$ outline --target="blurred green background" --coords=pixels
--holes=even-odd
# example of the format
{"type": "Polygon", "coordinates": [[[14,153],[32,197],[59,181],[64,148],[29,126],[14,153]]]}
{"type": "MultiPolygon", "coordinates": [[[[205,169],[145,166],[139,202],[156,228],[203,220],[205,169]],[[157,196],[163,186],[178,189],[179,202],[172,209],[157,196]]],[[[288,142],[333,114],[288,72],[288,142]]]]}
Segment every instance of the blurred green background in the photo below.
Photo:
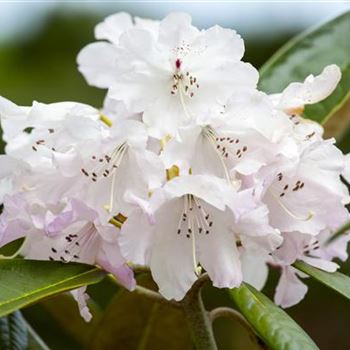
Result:
{"type": "MultiPolygon", "coordinates": [[[[0,3],[0,94],[19,104],[31,104],[33,100],[48,102],[71,100],[88,103],[97,107],[101,106],[105,92],[88,86],[76,68],[76,57],[81,47],[94,40],[93,27],[106,15],[122,10],[130,12],[135,15],[156,18],[161,18],[169,12],[182,10],[192,13],[195,24],[202,27],[218,24],[236,29],[244,37],[246,44],[245,60],[259,67],[282,45],[289,39],[304,29],[333,17],[349,8],[350,4],[308,4],[238,3],[234,4],[216,3],[145,3],[141,2],[125,3],[54,3],[0,3]]],[[[350,348],[350,303],[335,293],[317,283],[306,281],[310,287],[307,298],[298,305],[287,310],[294,319],[299,323],[316,342],[322,350],[341,350],[350,348]]],[[[54,349],[81,349],[87,346],[87,339],[82,340],[76,335],[79,329],[88,334],[91,328],[75,317],[77,313],[75,305],[69,304],[69,311],[65,316],[54,311],[53,305],[60,305],[62,311],[66,306],[60,303],[60,299],[53,300],[27,309],[23,312],[41,336],[54,349]]],[[[226,320],[221,320],[215,323],[216,336],[221,349],[243,350],[258,349],[249,343],[247,336],[240,327],[226,320]]],[[[114,287],[105,282],[99,286],[93,287],[91,291],[100,309],[104,309],[114,292],[114,287]]],[[[229,303],[222,292],[210,289],[206,290],[206,301],[208,308],[223,303],[229,303]]],[[[268,295],[272,296],[277,276],[276,272],[272,271],[270,281],[265,290],[268,295]]],[[[350,266],[344,266],[343,271],[350,274],[350,266]]],[[[341,145],[345,151],[349,151],[348,147],[344,141],[341,145]]]]}

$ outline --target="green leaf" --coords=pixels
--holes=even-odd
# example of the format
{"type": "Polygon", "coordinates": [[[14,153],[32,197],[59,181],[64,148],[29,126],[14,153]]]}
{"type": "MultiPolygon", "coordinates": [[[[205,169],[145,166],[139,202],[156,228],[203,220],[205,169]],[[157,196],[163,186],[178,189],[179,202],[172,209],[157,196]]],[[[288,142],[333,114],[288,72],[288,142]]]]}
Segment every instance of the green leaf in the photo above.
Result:
{"type": "Polygon", "coordinates": [[[350,11],[310,31],[303,33],[290,41],[279,50],[261,67],[259,88],[268,93],[275,93],[280,92],[290,83],[296,81],[302,81],[310,74],[319,74],[326,65],[333,64],[337,64],[340,68],[342,72],[342,78],[338,86],[331,96],[324,100],[312,106],[307,106],[304,115],[305,117],[324,124],[346,101],[350,96],[350,42],[349,38],[350,28],[350,11]]]}
{"type": "Polygon", "coordinates": [[[302,328],[281,309],[274,304],[271,300],[251,286],[243,283],[241,287],[230,290],[229,293],[236,304],[239,310],[249,322],[261,338],[271,350],[316,350],[318,348],[308,335],[304,332],[302,328]]]}
{"type": "MultiPolygon", "coordinates": [[[[116,295],[107,308],[98,326],[92,335],[89,349],[97,349],[112,350],[117,349],[140,350],[192,350],[193,347],[186,320],[182,310],[174,308],[165,304],[159,304],[150,299],[138,294],[122,290],[116,295]]],[[[141,276],[142,283],[150,288],[154,285],[149,281],[147,276],[141,276]]]]}
{"type": "Polygon", "coordinates": [[[0,318],[0,349],[5,350],[26,350],[28,346],[28,337],[26,324],[24,319],[20,312],[18,311],[5,317],[0,318]]]}
{"type": "Polygon", "coordinates": [[[334,273],[327,272],[311,266],[301,261],[298,261],[293,264],[294,267],[317,280],[332,289],[344,296],[350,299],[350,278],[347,276],[339,272],[332,272],[334,273]]]}
{"type": "Polygon", "coordinates": [[[11,260],[0,260],[0,316],[8,314],[16,310],[46,297],[65,291],[71,290],[82,286],[99,282],[104,278],[105,274],[102,270],[93,266],[76,263],[70,263],[64,264],[60,262],[42,261],[32,260],[15,259],[11,260]]]}

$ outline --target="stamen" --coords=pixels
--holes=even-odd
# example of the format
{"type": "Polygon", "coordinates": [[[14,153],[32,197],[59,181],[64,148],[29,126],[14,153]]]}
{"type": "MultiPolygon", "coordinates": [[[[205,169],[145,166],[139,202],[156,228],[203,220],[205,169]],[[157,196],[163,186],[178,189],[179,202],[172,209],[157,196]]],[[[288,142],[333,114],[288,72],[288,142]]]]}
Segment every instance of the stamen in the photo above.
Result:
{"type": "Polygon", "coordinates": [[[51,251],[54,255],[49,256],[49,260],[59,260],[65,263],[71,261],[75,259],[80,259],[79,253],[83,250],[88,249],[93,240],[96,236],[96,228],[92,223],[88,223],[81,228],[76,234],[69,234],[64,237],[67,242],[68,243],[61,248],[63,249],[57,249],[57,247],[51,247],[51,251]],[[56,256],[56,259],[53,257],[56,256]]]}
{"type": "Polygon", "coordinates": [[[187,118],[187,120],[191,120],[192,119],[192,115],[191,114],[188,110],[184,100],[184,88],[182,83],[180,82],[179,81],[180,89],[177,91],[179,91],[180,101],[184,111],[185,115],[187,118]]]}
{"type": "MultiPolygon", "coordinates": [[[[107,178],[112,175],[110,196],[109,203],[104,206],[104,207],[109,213],[113,213],[113,208],[115,192],[116,179],[118,174],[116,171],[120,165],[123,159],[124,155],[128,148],[127,144],[125,142],[120,145],[114,149],[111,155],[104,155],[100,158],[97,158],[94,154],[92,157],[93,162],[98,160],[100,164],[90,172],[91,174],[91,181],[96,182],[101,178],[107,178]]],[[[89,173],[86,169],[82,168],[81,170],[84,175],[90,177],[89,173]]]]}
{"type": "MultiPolygon", "coordinates": [[[[196,257],[196,246],[195,235],[196,234],[191,234],[192,242],[192,254],[194,270],[196,274],[197,276],[198,274],[198,265],[196,257]]],[[[189,202],[189,205],[191,209],[192,207],[192,203],[191,199],[192,197],[193,196],[190,195],[186,196],[189,202]]],[[[190,218],[190,224],[193,228],[192,216],[190,218]]],[[[192,231],[190,232],[192,233],[192,231]]]]}
{"type": "MultiPolygon", "coordinates": [[[[288,208],[273,192],[269,189],[270,194],[272,195],[280,206],[288,215],[297,220],[304,221],[308,221],[314,217],[314,213],[311,211],[309,211],[307,216],[306,217],[302,217],[295,214],[289,209],[288,208]]],[[[282,197],[284,196],[284,193],[283,193],[279,196],[282,197]]]]}
{"type": "Polygon", "coordinates": [[[191,239],[192,249],[192,253],[193,267],[196,274],[199,275],[201,272],[201,268],[197,261],[196,256],[196,234],[201,234],[204,232],[209,235],[211,229],[214,225],[213,221],[209,221],[209,214],[205,212],[201,204],[199,199],[192,195],[188,194],[183,197],[184,202],[184,206],[183,211],[179,217],[178,226],[176,231],[176,235],[185,234],[188,239],[191,239]]]}
{"type": "Polygon", "coordinates": [[[102,114],[100,114],[100,120],[109,127],[112,127],[113,123],[112,122],[109,118],[102,114]]]}
{"type": "Polygon", "coordinates": [[[224,172],[225,177],[228,183],[231,184],[231,181],[229,173],[225,163],[220,152],[220,147],[218,148],[216,144],[217,137],[215,134],[214,130],[210,127],[207,127],[203,129],[203,134],[206,136],[214,151],[218,156],[224,172]]]}

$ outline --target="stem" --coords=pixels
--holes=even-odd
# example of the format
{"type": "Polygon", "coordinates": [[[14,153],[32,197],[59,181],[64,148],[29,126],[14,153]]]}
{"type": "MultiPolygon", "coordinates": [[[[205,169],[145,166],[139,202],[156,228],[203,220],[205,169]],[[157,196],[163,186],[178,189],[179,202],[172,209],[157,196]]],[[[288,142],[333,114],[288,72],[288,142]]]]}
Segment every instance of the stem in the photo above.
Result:
{"type": "Polygon", "coordinates": [[[197,350],[217,350],[217,346],[215,340],[210,319],[209,314],[205,309],[202,299],[201,294],[201,287],[206,279],[206,277],[198,280],[187,294],[183,300],[182,304],[195,346],[197,350]]]}

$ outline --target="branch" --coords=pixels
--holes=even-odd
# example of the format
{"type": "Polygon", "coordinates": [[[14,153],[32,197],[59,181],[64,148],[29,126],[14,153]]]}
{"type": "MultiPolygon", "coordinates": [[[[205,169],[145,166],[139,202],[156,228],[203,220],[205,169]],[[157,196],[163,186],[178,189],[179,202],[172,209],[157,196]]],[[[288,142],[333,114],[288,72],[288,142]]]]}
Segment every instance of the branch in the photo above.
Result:
{"type": "Polygon", "coordinates": [[[204,285],[206,283],[210,281],[209,275],[207,273],[203,273],[205,274],[200,275],[193,285],[188,293],[189,295],[190,291],[193,295],[195,292],[199,293],[201,289],[204,285]]]}
{"type": "Polygon", "coordinates": [[[188,292],[182,301],[181,301],[190,330],[193,341],[197,350],[217,350],[217,348],[209,315],[204,306],[201,295],[201,287],[210,279],[206,273],[199,277],[199,278],[188,292]]]}

